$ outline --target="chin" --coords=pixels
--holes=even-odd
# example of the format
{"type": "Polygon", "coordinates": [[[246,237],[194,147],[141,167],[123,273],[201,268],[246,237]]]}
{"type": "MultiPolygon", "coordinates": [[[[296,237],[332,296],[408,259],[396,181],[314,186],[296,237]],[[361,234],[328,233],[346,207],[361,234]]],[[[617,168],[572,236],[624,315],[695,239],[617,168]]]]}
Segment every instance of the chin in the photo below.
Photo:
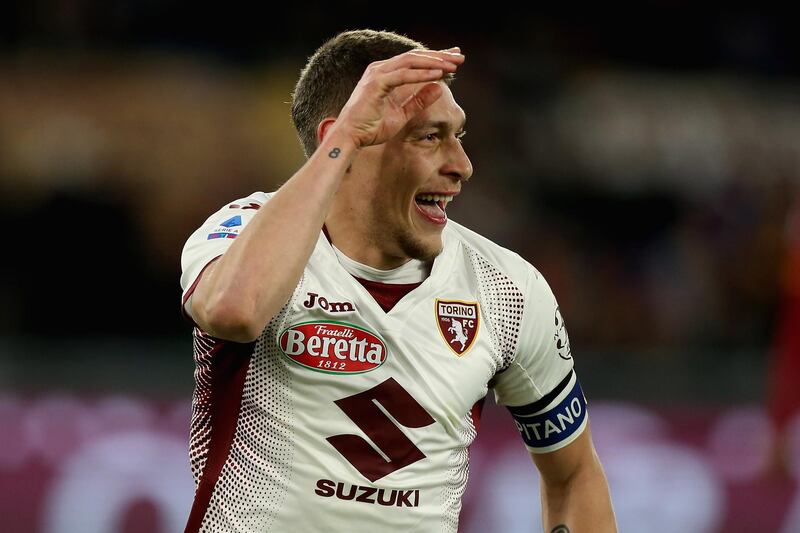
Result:
{"type": "Polygon", "coordinates": [[[436,235],[424,238],[408,235],[403,235],[398,241],[402,250],[408,257],[426,262],[431,262],[443,251],[443,244],[441,234],[436,235]]]}

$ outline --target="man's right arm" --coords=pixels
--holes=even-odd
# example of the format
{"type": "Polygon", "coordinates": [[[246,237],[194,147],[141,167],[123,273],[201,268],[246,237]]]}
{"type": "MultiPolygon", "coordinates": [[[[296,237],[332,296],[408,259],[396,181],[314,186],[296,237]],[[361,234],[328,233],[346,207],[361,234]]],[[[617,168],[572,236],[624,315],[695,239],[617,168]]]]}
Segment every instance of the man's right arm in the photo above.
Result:
{"type": "Polygon", "coordinates": [[[411,117],[434,102],[442,93],[435,83],[429,83],[404,102],[395,102],[392,97],[395,88],[410,83],[432,82],[455,70],[464,56],[450,52],[413,51],[370,65],[338,117],[321,130],[319,146],[306,163],[261,207],[224,254],[206,268],[196,286],[190,302],[192,318],[201,329],[213,336],[237,342],[250,342],[259,336],[268,322],[288,300],[301,276],[343,177],[360,148],[383,143],[398,132],[411,117]]]}
{"type": "Polygon", "coordinates": [[[256,339],[268,321],[279,311],[293,291],[312,252],[338,186],[357,149],[349,136],[331,131],[304,166],[289,180],[260,208],[224,254],[206,268],[192,295],[191,304],[192,317],[201,329],[213,336],[238,342],[248,342],[256,339]]]}

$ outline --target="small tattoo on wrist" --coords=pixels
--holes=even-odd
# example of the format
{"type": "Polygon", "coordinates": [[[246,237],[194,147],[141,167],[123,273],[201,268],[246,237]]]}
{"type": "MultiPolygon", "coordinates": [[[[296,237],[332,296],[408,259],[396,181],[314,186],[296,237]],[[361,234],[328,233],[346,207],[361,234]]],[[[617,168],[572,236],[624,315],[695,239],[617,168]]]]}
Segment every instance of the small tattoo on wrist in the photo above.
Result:
{"type": "Polygon", "coordinates": [[[570,533],[570,532],[569,528],[565,525],[563,524],[559,524],[552,529],[550,533],[570,533]]]}
{"type": "Polygon", "coordinates": [[[338,158],[341,152],[341,149],[337,147],[331,150],[328,155],[331,158],[338,158]]]}

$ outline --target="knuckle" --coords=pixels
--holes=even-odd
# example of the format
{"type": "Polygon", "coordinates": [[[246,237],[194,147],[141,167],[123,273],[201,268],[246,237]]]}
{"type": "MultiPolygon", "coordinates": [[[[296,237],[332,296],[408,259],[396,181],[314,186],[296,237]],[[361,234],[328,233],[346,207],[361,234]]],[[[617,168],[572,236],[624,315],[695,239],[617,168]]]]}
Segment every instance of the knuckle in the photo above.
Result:
{"type": "Polygon", "coordinates": [[[379,86],[379,83],[377,78],[373,77],[368,77],[370,78],[365,79],[363,84],[364,88],[370,90],[375,88],[379,86]]]}

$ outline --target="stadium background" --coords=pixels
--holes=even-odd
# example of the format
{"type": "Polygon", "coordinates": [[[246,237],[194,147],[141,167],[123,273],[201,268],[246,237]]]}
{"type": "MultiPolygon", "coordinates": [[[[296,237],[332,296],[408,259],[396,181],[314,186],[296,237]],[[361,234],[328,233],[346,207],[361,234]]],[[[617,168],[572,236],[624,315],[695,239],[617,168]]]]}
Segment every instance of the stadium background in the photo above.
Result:
{"type": "MultiPolygon", "coordinates": [[[[438,49],[460,44],[468,59],[453,89],[469,118],[465,143],[476,170],[464,193],[451,207],[451,217],[519,252],[544,272],[558,296],[592,415],[596,445],[607,470],[621,532],[800,532],[800,386],[800,43],[791,17],[747,11],[703,11],[690,2],[646,3],[634,9],[527,12],[498,6],[334,4],[301,3],[256,11],[234,3],[207,8],[171,1],[38,0],[8,4],[0,21],[0,218],[5,252],[0,271],[0,529],[10,532],[165,532],[182,530],[192,495],[187,446],[193,368],[189,329],[179,316],[179,254],[185,238],[209,214],[230,200],[280,185],[303,162],[286,103],[304,59],[324,40],[340,30],[363,27],[401,31],[438,49]]],[[[461,524],[464,532],[535,531],[539,528],[537,476],[506,412],[486,402],[461,524]]]]}

